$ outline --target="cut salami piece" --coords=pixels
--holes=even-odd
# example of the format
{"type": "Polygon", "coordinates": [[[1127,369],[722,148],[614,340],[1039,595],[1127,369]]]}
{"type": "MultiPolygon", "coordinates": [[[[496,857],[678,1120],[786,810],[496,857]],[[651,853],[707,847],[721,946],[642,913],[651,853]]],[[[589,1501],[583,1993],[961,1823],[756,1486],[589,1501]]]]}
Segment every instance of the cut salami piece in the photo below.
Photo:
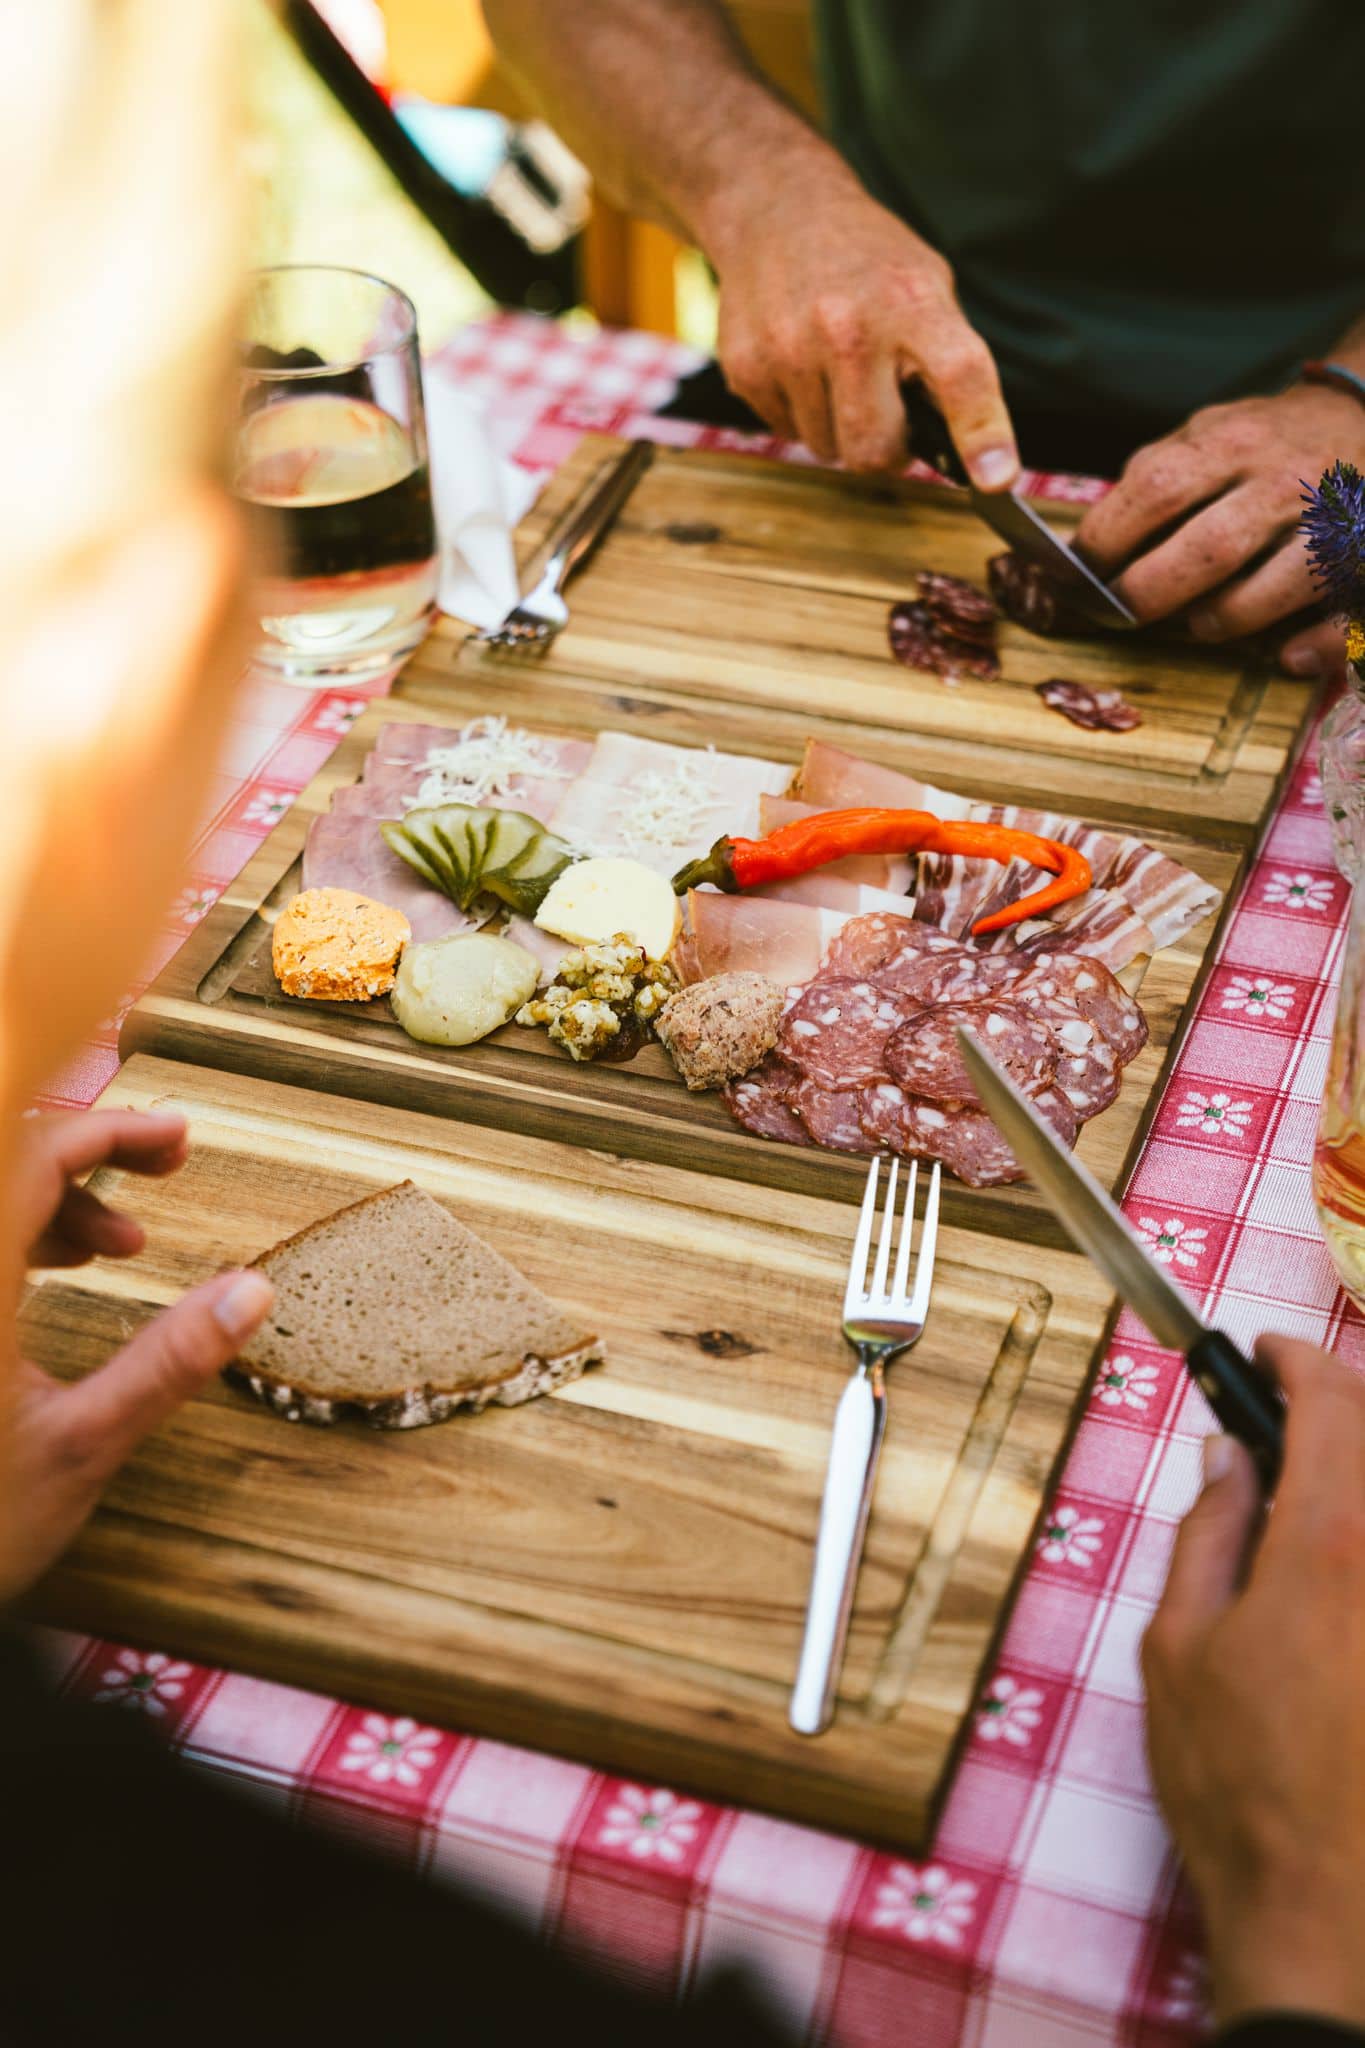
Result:
{"type": "Polygon", "coordinates": [[[815,981],[797,999],[782,1019],[779,1041],[781,1054],[808,1079],[830,1091],[860,1088],[885,1074],[886,1041],[914,1015],[916,1006],[907,999],[868,980],[828,978],[815,981]]]}
{"type": "Polygon", "coordinates": [[[993,557],[987,564],[988,588],[995,603],[1010,621],[1036,634],[1063,636],[1087,631],[1086,620],[1068,611],[1066,590],[1060,579],[1049,575],[1044,565],[1010,551],[993,557]]]}
{"type": "Polygon", "coordinates": [[[946,630],[961,639],[979,642],[994,651],[998,611],[989,595],[962,579],[938,571],[920,571],[917,577],[919,598],[946,630]]]}
{"type": "Polygon", "coordinates": [[[878,1149],[876,1141],[865,1131],[860,1120],[861,1091],[854,1089],[839,1091],[827,1089],[810,1080],[801,1080],[792,1090],[791,1103],[810,1137],[816,1144],[842,1152],[871,1153],[878,1149]]]}
{"type": "Polygon", "coordinates": [[[1051,1126],[1068,1150],[1074,1147],[1079,1131],[1081,1121],[1072,1105],[1060,1089],[1055,1086],[1044,1091],[1033,1099],[1033,1108],[1051,1126]]]}
{"type": "Polygon", "coordinates": [[[1013,986],[1014,997],[1029,1008],[1041,1003],[1055,1028],[1054,1008],[1058,1015],[1068,1008],[1093,1025],[1115,1050],[1123,1066],[1133,1059],[1148,1039],[1148,1024],[1140,1005],[1125,990],[1102,961],[1058,951],[1025,970],[1013,986]]]}
{"type": "Polygon", "coordinates": [[[980,1042],[1014,1083],[1030,1096],[1048,1087],[1057,1073],[1061,1047],[1045,1018],[1016,1004],[1001,1001],[954,1005],[926,1011],[895,1032],[886,1045],[885,1064],[888,1075],[911,1093],[937,1103],[981,1105],[955,1042],[959,1027],[980,1042]]]}
{"type": "Polygon", "coordinates": [[[902,602],[893,605],[888,616],[888,635],[891,652],[902,665],[935,673],[952,682],[965,675],[988,679],[999,675],[999,663],[992,640],[984,643],[975,630],[965,636],[943,620],[927,602],[902,602]]]}
{"type": "Polygon", "coordinates": [[[872,976],[907,943],[916,927],[909,913],[875,912],[853,917],[835,934],[820,964],[820,976],[863,978],[872,976]]]}
{"type": "Polygon", "coordinates": [[[973,946],[959,946],[953,954],[921,955],[918,973],[900,978],[898,961],[891,962],[886,971],[887,985],[898,987],[928,1007],[939,1005],[962,1005],[1011,995],[1021,972],[1017,955],[987,953],[973,946]]]}
{"type": "Polygon", "coordinates": [[[913,998],[916,1007],[923,1007],[931,998],[925,994],[926,985],[931,984],[935,973],[958,969],[965,956],[965,949],[954,939],[929,927],[910,924],[898,949],[869,975],[882,987],[913,998]]]}
{"type": "Polygon", "coordinates": [[[1118,732],[1131,730],[1141,725],[1142,715],[1139,709],[1130,703],[1117,688],[1097,690],[1083,683],[1063,678],[1053,678],[1034,686],[1043,702],[1080,728],[1118,732]]]}
{"type": "Polygon", "coordinates": [[[805,1146],[813,1141],[789,1104],[789,1097],[799,1080],[797,1073],[775,1054],[770,1054],[747,1075],[726,1085],[722,1093],[730,1113],[744,1129],[759,1137],[805,1146]]]}

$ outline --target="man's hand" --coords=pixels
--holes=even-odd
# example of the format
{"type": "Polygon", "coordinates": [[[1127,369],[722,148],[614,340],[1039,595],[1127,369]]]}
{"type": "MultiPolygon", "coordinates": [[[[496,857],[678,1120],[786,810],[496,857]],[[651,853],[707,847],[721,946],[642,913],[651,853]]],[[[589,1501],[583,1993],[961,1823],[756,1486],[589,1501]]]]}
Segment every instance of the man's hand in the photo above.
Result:
{"type": "Polygon", "coordinates": [[[171,1174],[184,1165],[188,1126],[180,1113],[126,1110],[25,1117],[19,1128],[13,1188],[14,1213],[28,1264],[35,1267],[77,1266],[96,1256],[123,1257],[136,1255],[145,1240],[140,1226],[76,1184],[76,1178],[104,1164],[155,1177],[171,1174]]]}
{"type": "MultiPolygon", "coordinates": [[[[71,1385],[54,1380],[26,1361],[18,1361],[9,1398],[4,1544],[0,1559],[0,1601],[17,1596],[57,1559],[93,1510],[106,1484],[138,1444],[232,1359],[269,1312],[274,1290],[262,1274],[234,1270],[206,1282],[151,1321],[103,1367],[71,1385]]],[[[141,1227],[74,1184],[74,1176],[104,1163],[155,1176],[175,1171],[185,1160],[186,1121],[174,1114],[118,1111],[24,1119],[13,1185],[13,1213],[31,1264],[73,1266],[94,1256],[128,1257],[142,1248],[141,1227]]]]}
{"type": "Polygon", "coordinates": [[[813,138],[780,161],[763,161],[761,190],[745,184],[727,193],[721,218],[713,219],[705,241],[720,280],[719,355],[729,384],[781,435],[802,440],[821,461],[839,460],[855,471],[893,470],[906,460],[906,423],[899,385],[920,377],[944,414],[963,461],[982,490],[1007,489],[1020,465],[991,350],[968,323],[958,303],[949,266],[936,252],[870,197],[848,169],[813,138]]]}
{"type": "Polygon", "coordinates": [[[1218,2020],[1224,2025],[1254,2012],[1288,2008],[1365,2026],[1365,1546],[1365,1380],[1308,1344],[1272,1337],[1259,1347],[1289,1399],[1284,1472],[1263,1535],[1259,1489],[1250,1459],[1231,1439],[1213,1437],[1206,1448],[1206,1487],[1179,1532],[1165,1594],[1144,1643],[1151,1761],[1159,1796],[1202,1902],[1210,1948],[1218,2020]]]}
{"type": "MultiPolygon", "coordinates": [[[[1279,395],[1205,408],[1176,433],[1136,452],[1113,490],[1085,515],[1076,542],[1101,574],[1119,573],[1115,586],[1143,623],[1187,609],[1189,629],[1196,638],[1210,643],[1265,630],[1313,605],[1317,599],[1298,526],[1302,487],[1340,457],[1365,467],[1365,405],[1332,387],[1299,385],[1279,395]]],[[[1303,678],[1340,672],[1345,658],[1342,630],[1326,620],[1289,633],[1279,650],[1286,671],[1303,678]]]]}

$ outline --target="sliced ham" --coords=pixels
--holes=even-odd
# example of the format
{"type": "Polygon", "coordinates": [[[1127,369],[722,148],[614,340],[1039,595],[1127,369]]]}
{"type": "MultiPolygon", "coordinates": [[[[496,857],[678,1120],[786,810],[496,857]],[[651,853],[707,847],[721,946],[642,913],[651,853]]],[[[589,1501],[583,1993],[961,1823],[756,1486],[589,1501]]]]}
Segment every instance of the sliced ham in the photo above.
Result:
{"type": "MultiPolygon", "coordinates": [[[[365,781],[381,782],[407,798],[409,805],[417,798],[428,773],[429,756],[455,748],[489,721],[477,720],[464,728],[391,722],[381,726],[363,772],[365,781]]],[[[535,733],[531,737],[549,772],[514,774],[496,791],[481,799],[489,805],[522,810],[545,824],[593,755],[593,743],[587,740],[535,733]]]]}
{"type": "Polygon", "coordinates": [[[363,782],[341,787],[332,792],[330,815],[334,817],[363,818],[377,821],[400,819],[405,813],[406,807],[399,798],[387,792],[384,786],[363,782]]]}
{"type": "Polygon", "coordinates": [[[575,846],[593,854],[622,854],[670,875],[682,865],[705,854],[720,836],[758,837],[760,798],[785,791],[791,771],[781,764],[708,750],[675,746],[620,733],[604,732],[598,738],[586,767],[563,793],[549,820],[552,829],[575,846]]]}
{"type": "Polygon", "coordinates": [[[403,912],[408,918],[415,939],[430,939],[475,929],[485,920],[462,912],[451,900],[426,882],[384,842],[375,821],[327,813],[310,824],[303,859],[303,888],[339,887],[349,889],[403,912]]]}
{"type": "Polygon", "coordinates": [[[841,748],[827,746],[823,740],[807,740],[796,785],[803,801],[822,811],[844,811],[860,804],[874,804],[901,811],[932,811],[936,818],[965,818],[972,807],[965,797],[937,787],[931,782],[916,782],[914,777],[843,752],[841,748]]]}
{"type": "Polygon", "coordinates": [[[672,956],[681,976],[689,982],[736,970],[755,971],[782,985],[808,982],[815,976],[827,947],[847,920],[847,914],[814,906],[747,895],[729,895],[708,891],[692,891],[688,897],[688,933],[672,956]]]}

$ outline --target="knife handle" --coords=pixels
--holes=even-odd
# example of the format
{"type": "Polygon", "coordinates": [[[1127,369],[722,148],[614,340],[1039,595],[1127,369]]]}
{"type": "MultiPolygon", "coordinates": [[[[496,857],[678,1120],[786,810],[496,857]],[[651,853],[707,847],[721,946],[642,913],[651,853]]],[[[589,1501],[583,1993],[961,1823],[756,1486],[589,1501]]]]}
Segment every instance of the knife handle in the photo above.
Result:
{"type": "Polygon", "coordinates": [[[1187,1368],[1207,1398],[1222,1429],[1246,1446],[1255,1463],[1268,1497],[1273,1492],[1280,1470],[1283,1452],[1285,1405],[1283,1395],[1265,1370],[1247,1358],[1230,1339],[1214,1329],[1202,1334],[1186,1355],[1187,1368]]]}
{"type": "Polygon", "coordinates": [[[911,453],[954,483],[965,486],[969,481],[968,475],[954,444],[945,419],[923,384],[918,379],[908,381],[901,386],[911,453]]]}

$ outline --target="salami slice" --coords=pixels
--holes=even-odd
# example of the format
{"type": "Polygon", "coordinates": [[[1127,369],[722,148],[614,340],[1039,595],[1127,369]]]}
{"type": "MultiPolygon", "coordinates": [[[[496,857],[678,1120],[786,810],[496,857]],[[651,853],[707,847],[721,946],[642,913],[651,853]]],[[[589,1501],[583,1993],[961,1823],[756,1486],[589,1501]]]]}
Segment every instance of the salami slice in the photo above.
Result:
{"type": "Polygon", "coordinates": [[[1019,980],[1020,966],[1017,956],[985,952],[973,947],[963,947],[955,958],[944,955],[927,962],[921,979],[915,988],[907,990],[928,1005],[962,1005],[997,999],[1007,994],[1012,998],[1014,984],[1019,980]]]}
{"type": "Polygon", "coordinates": [[[788,1097],[801,1077],[775,1054],[770,1054],[748,1074],[726,1086],[722,1093],[730,1113],[744,1129],[759,1137],[806,1146],[813,1141],[789,1104],[788,1097]]]}
{"type": "Polygon", "coordinates": [[[1074,1147],[1080,1127],[1080,1120],[1075,1109],[1058,1087],[1052,1086],[1033,1099],[1033,1107],[1038,1114],[1051,1125],[1065,1146],[1069,1149],[1074,1147]]]}
{"type": "Polygon", "coordinates": [[[904,915],[888,912],[869,912],[849,919],[836,934],[820,963],[819,976],[863,978],[874,976],[880,966],[900,949],[913,925],[909,901],[904,915]]]}
{"type": "Polygon", "coordinates": [[[919,598],[943,628],[959,639],[976,641],[994,650],[998,614],[996,606],[988,594],[962,579],[937,571],[920,571],[917,577],[919,598]]]}
{"type": "Polygon", "coordinates": [[[805,1078],[828,1090],[857,1089],[884,1074],[887,1040],[916,1013],[916,1006],[903,997],[868,980],[830,978],[813,981],[782,1018],[779,1043],[781,1053],[805,1078]]]}
{"type": "Polygon", "coordinates": [[[878,1149],[877,1142],[864,1130],[860,1117],[861,1090],[830,1090],[810,1080],[801,1080],[793,1089],[791,1103],[810,1137],[818,1145],[843,1152],[872,1153],[878,1149]]]}
{"type": "Polygon", "coordinates": [[[895,1082],[883,1079],[860,1091],[859,1114],[863,1132],[879,1146],[902,1156],[913,1156],[917,1149],[916,1132],[912,1113],[916,1100],[895,1082]]]}
{"type": "Polygon", "coordinates": [[[955,969],[962,963],[966,949],[956,939],[927,925],[914,924],[910,926],[898,950],[873,971],[870,977],[883,987],[921,1001],[923,989],[937,968],[948,967],[955,969]]]}
{"type": "Polygon", "coordinates": [[[1120,1093],[1122,1066],[1114,1047],[1086,1020],[1081,1019],[1061,1026],[1062,1055],[1056,1068],[1055,1085],[1070,1104],[1081,1122],[1087,1121],[1110,1105],[1120,1093]],[[1078,1040],[1081,1027],[1093,1033],[1089,1045],[1073,1045],[1068,1041],[1074,1035],[1078,1040]]]}
{"type": "Polygon", "coordinates": [[[1088,685],[1069,679],[1054,678],[1033,686],[1044,702],[1080,728],[1118,732],[1133,730],[1143,722],[1140,710],[1129,702],[1118,688],[1097,690],[1088,685]]]}
{"type": "Polygon", "coordinates": [[[1133,1059],[1148,1039],[1148,1024],[1140,1005],[1130,996],[1103,962],[1084,956],[1060,952],[1048,955],[1026,970],[1012,988],[1012,995],[1027,1006],[1043,1001],[1052,1020],[1051,1004],[1068,1005],[1093,1025],[1115,1050],[1123,1066],[1133,1059]]]}
{"type": "Polygon", "coordinates": [[[989,593],[1002,613],[1014,623],[1040,635],[1063,635],[1086,631],[1085,621],[1068,610],[1066,589],[1043,565],[1011,551],[994,557],[986,564],[989,593]]]}
{"type": "Polygon", "coordinates": [[[928,602],[899,602],[891,607],[888,620],[888,637],[892,655],[906,667],[927,670],[953,682],[965,674],[985,679],[999,675],[999,662],[992,642],[984,642],[977,634],[962,635],[936,615],[928,602]]]}
{"type": "Polygon", "coordinates": [[[979,1110],[981,1102],[968,1075],[955,1040],[959,1026],[978,1039],[1015,1083],[1031,1096],[1048,1087],[1057,1073],[1061,1047],[1052,1029],[1041,1015],[1004,1000],[941,1007],[924,1011],[892,1035],[885,1048],[886,1072],[909,1092],[936,1103],[965,1104],[979,1110]]]}
{"type": "Polygon", "coordinates": [[[909,1141],[907,1148],[922,1157],[936,1158],[968,1186],[979,1187],[1002,1184],[1023,1178],[1023,1171],[1008,1145],[984,1111],[959,1106],[947,1106],[910,1098],[901,1121],[909,1141]]]}

